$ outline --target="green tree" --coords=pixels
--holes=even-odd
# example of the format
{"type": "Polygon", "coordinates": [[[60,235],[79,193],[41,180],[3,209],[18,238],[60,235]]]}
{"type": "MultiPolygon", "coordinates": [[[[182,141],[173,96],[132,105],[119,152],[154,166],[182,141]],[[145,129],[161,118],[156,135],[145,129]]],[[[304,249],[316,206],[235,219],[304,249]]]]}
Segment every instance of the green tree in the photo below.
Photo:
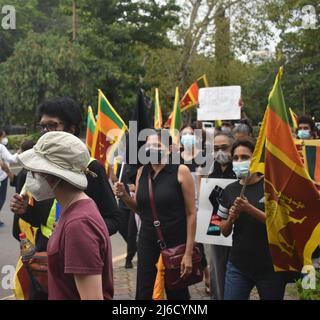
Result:
{"type": "Polygon", "coordinates": [[[78,32],[77,42],[87,47],[94,60],[90,67],[96,87],[100,87],[126,120],[129,119],[136,101],[137,88],[142,85],[148,88],[148,84],[144,80],[146,64],[150,51],[156,48],[170,46],[166,33],[178,22],[176,15],[177,7],[172,0],[166,2],[145,0],[141,1],[131,1],[127,0],[117,1],[88,1],[78,3],[78,32]]]}
{"type": "Polygon", "coordinates": [[[283,79],[283,87],[285,94],[287,105],[291,107],[299,114],[308,114],[320,119],[320,110],[319,106],[320,96],[319,88],[320,80],[320,39],[319,26],[320,22],[317,18],[320,13],[319,2],[316,0],[299,0],[293,1],[285,0],[269,6],[269,12],[270,20],[274,22],[279,30],[281,30],[280,38],[281,40],[277,48],[277,56],[280,63],[285,65],[285,73],[283,79]],[[311,5],[315,11],[314,21],[316,29],[311,26],[304,26],[303,22],[306,14],[312,14],[312,12],[308,13],[303,8],[311,5]]]}
{"type": "Polygon", "coordinates": [[[15,7],[16,13],[16,30],[4,30],[0,27],[0,62],[6,60],[13,52],[15,44],[20,40],[25,38],[30,30],[39,33],[44,33],[55,28],[61,30],[65,26],[64,19],[66,17],[59,15],[59,8],[60,0],[23,0],[25,1],[17,0],[0,0],[0,8],[9,4],[15,7]]]}
{"type": "Polygon", "coordinates": [[[45,34],[41,35],[30,32],[26,39],[20,41],[17,45],[13,54],[6,61],[0,65],[0,84],[2,89],[0,93],[2,120],[8,124],[21,124],[26,123],[34,128],[37,121],[36,114],[36,108],[40,102],[47,98],[60,95],[72,97],[82,102],[87,102],[93,93],[93,89],[88,86],[88,79],[89,71],[87,65],[87,49],[78,44],[69,42],[68,38],[55,35],[45,34]]]}
{"type": "Polygon", "coordinates": [[[118,0],[80,1],[62,0],[48,1],[26,0],[24,8],[18,0],[13,3],[17,9],[18,33],[13,34],[5,33],[9,36],[3,43],[8,47],[0,65],[0,81],[3,89],[0,94],[0,109],[4,115],[3,120],[16,123],[34,123],[34,112],[37,105],[44,99],[53,95],[69,95],[79,100],[85,105],[89,103],[96,107],[97,88],[101,88],[126,121],[128,120],[136,101],[137,88],[142,85],[148,88],[149,84],[144,82],[145,66],[150,50],[171,45],[166,32],[174,26],[177,22],[176,12],[179,8],[170,0],[165,3],[151,0],[139,1],[118,0]],[[72,43],[72,16],[75,12],[77,20],[77,38],[72,43]],[[76,11],[72,10],[74,1],[76,5],[76,11]]]}

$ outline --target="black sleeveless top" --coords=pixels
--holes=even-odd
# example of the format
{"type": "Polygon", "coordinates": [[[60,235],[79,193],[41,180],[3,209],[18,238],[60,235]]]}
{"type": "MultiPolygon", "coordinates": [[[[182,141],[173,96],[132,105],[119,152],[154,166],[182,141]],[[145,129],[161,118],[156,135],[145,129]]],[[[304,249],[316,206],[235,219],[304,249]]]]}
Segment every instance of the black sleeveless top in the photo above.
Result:
{"type": "MultiPolygon", "coordinates": [[[[186,230],[187,226],[186,219],[185,205],[181,186],[178,180],[178,171],[179,165],[167,164],[158,174],[155,179],[152,179],[154,192],[154,198],[158,216],[161,224],[161,228],[165,241],[169,247],[184,243],[186,242],[186,230]]],[[[141,229],[140,233],[143,238],[146,235],[150,236],[150,241],[157,241],[155,228],[153,224],[153,219],[150,202],[148,187],[148,175],[150,171],[152,177],[152,165],[145,165],[140,176],[138,191],[136,197],[138,210],[141,218],[141,229]]]]}

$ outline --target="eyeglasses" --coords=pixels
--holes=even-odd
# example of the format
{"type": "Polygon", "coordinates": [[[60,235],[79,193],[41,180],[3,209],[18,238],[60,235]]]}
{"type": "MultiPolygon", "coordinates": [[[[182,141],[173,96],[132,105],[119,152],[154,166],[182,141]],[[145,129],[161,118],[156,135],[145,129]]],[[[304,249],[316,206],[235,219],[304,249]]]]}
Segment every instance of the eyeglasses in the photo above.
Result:
{"type": "Polygon", "coordinates": [[[230,148],[230,145],[224,144],[226,145],[214,146],[214,151],[217,152],[220,150],[225,151],[229,148],[230,148]]]}
{"type": "Polygon", "coordinates": [[[37,126],[39,131],[41,132],[45,132],[56,131],[59,125],[64,124],[61,122],[51,122],[53,123],[41,124],[40,124],[37,126]]]}

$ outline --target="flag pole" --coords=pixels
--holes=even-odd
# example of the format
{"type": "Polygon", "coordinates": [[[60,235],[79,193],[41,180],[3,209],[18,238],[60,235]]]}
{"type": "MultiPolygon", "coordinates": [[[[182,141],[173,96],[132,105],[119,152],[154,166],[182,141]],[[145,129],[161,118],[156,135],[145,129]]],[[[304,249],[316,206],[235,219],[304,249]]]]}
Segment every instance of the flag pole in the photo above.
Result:
{"type": "MultiPolygon", "coordinates": [[[[121,182],[123,173],[124,167],[125,162],[124,161],[121,163],[121,167],[119,175],[118,182],[121,182]]],[[[118,197],[116,197],[117,204],[119,205],[119,202],[120,198],[118,197]]]]}
{"type": "Polygon", "coordinates": [[[124,161],[121,163],[121,167],[119,177],[118,182],[121,182],[124,168],[124,161]]]}
{"type": "Polygon", "coordinates": [[[248,171],[248,173],[246,177],[240,193],[240,198],[244,198],[244,193],[245,193],[248,182],[248,180],[250,176],[250,171],[248,171]]]}

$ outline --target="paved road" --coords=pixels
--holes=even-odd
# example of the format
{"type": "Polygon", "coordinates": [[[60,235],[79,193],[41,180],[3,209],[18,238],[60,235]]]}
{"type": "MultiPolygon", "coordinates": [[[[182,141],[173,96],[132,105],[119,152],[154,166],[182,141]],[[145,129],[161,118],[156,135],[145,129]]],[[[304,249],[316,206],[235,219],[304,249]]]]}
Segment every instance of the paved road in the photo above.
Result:
{"type": "MultiPolygon", "coordinates": [[[[0,213],[0,220],[6,224],[2,227],[0,227],[0,299],[8,296],[13,294],[11,289],[6,289],[8,277],[10,270],[14,269],[19,255],[19,244],[16,239],[13,238],[12,233],[12,229],[13,215],[9,209],[9,201],[14,193],[14,188],[8,186],[7,200],[3,208],[0,213]]],[[[113,254],[113,260],[115,264],[120,265],[124,264],[123,260],[125,256],[126,249],[126,245],[119,233],[111,237],[112,246],[113,254]]]]}
{"type": "Polygon", "coordinates": [[[12,227],[13,215],[9,209],[9,200],[14,192],[14,188],[8,186],[7,200],[5,204],[0,213],[0,220],[6,224],[0,228],[0,284],[0,297],[8,296],[12,293],[11,289],[4,289],[6,280],[6,274],[8,274],[7,266],[12,266],[14,269],[19,253],[19,244],[16,239],[13,238],[12,233],[12,227]]]}

